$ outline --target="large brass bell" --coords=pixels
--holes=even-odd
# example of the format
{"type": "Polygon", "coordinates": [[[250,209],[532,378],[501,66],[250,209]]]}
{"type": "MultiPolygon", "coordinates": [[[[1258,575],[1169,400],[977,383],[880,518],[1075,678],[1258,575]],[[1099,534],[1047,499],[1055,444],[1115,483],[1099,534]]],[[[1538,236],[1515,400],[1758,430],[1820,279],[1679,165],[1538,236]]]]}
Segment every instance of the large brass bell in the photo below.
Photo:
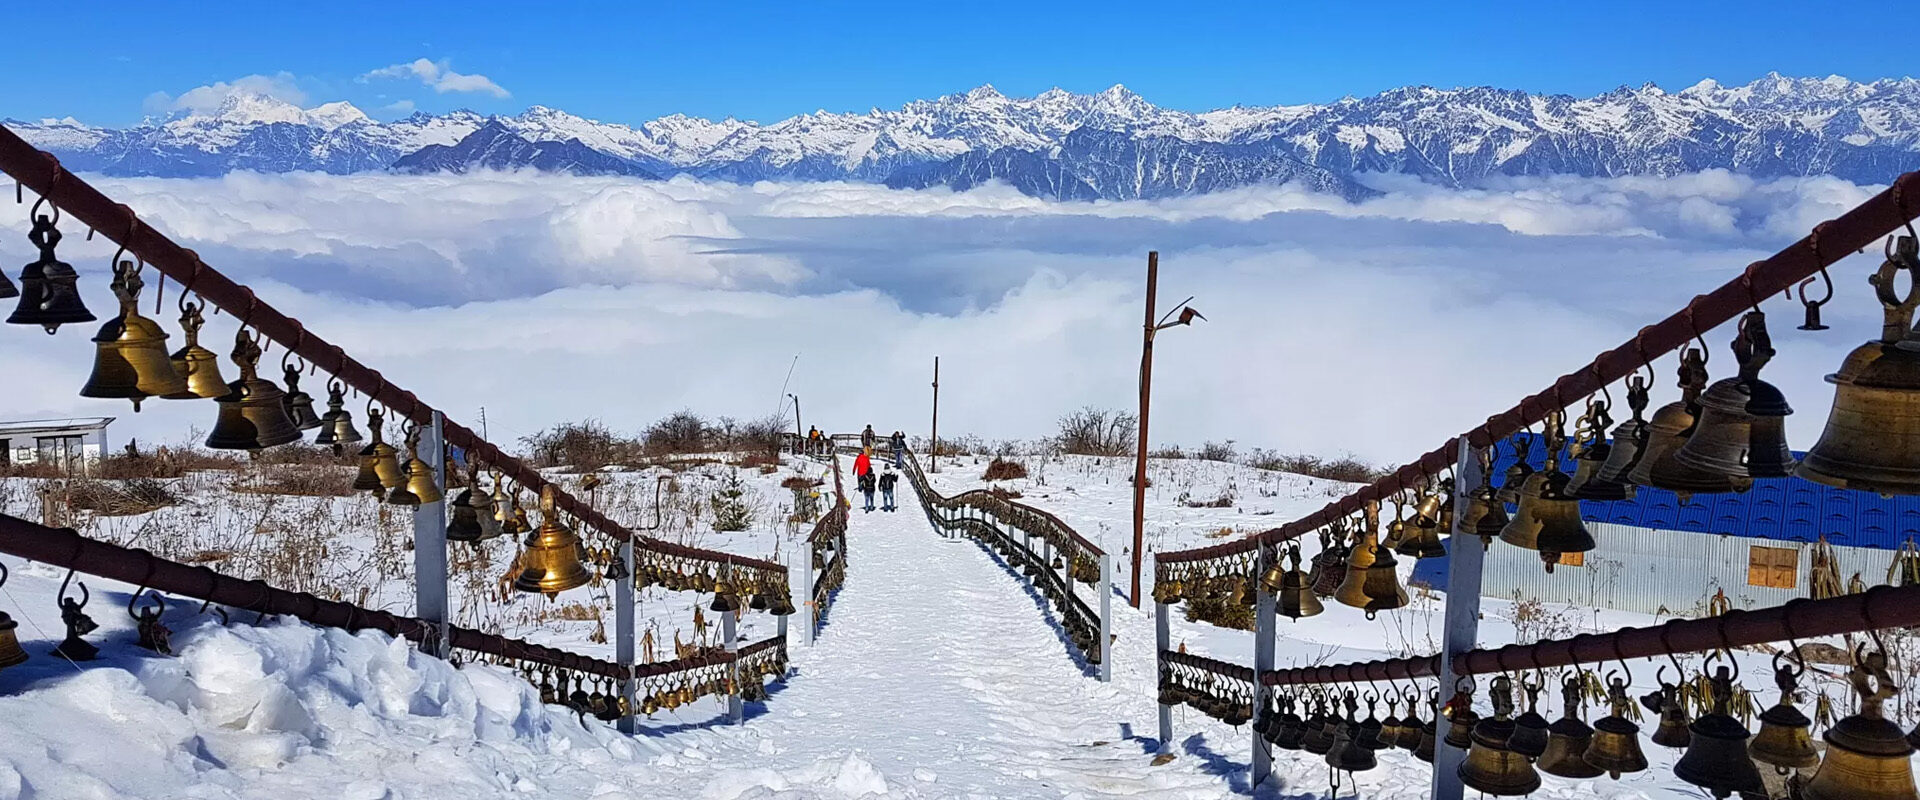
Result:
{"type": "Polygon", "coordinates": [[[1793,412],[1778,388],[1759,378],[1759,372],[1775,353],[1766,329],[1764,312],[1754,310],[1743,314],[1732,347],[1739,368],[1736,376],[1715,382],[1700,398],[1700,418],[1693,433],[1674,456],[1675,463],[1705,474],[1725,476],[1733,481],[1734,490],[1749,488],[1753,478],[1783,477],[1792,473],[1795,463],[1784,434],[1784,418],[1793,412]]]}
{"type": "Polygon", "coordinates": [[[1397,569],[1397,562],[1392,552],[1384,546],[1376,546],[1374,562],[1367,568],[1363,588],[1368,602],[1364,607],[1368,619],[1373,619],[1378,612],[1405,607],[1410,601],[1409,595],[1401,581],[1397,569]]]}
{"type": "Polygon", "coordinates": [[[1448,554],[1440,537],[1443,526],[1450,530],[1452,522],[1451,507],[1452,482],[1448,478],[1423,495],[1417,504],[1414,518],[1395,548],[1395,553],[1419,559],[1443,558],[1448,554]]]}
{"type": "Polygon", "coordinates": [[[1576,424],[1576,437],[1579,449],[1574,453],[1575,470],[1567,487],[1568,494],[1580,500],[1615,501],[1630,498],[1634,488],[1620,480],[1608,481],[1598,479],[1611,456],[1613,447],[1606,439],[1607,429],[1612,422],[1609,412],[1609,404],[1604,400],[1589,399],[1586,411],[1576,424]]]}
{"type": "Polygon", "coordinates": [[[1508,749],[1531,760],[1542,757],[1549,739],[1549,722],[1537,710],[1538,693],[1543,686],[1528,683],[1523,679],[1520,684],[1527,699],[1526,710],[1514,719],[1514,729],[1507,742],[1508,749]]]}
{"type": "Polygon", "coordinates": [[[71,265],[58,260],[55,250],[62,236],[55,227],[58,214],[56,207],[54,219],[36,213],[28,238],[39,249],[39,258],[25,266],[21,275],[16,308],[6,322],[13,324],[40,325],[49,334],[55,333],[61,324],[95,321],[95,317],[84,305],[77,289],[78,275],[71,265]]]}
{"type": "Polygon", "coordinates": [[[1742,724],[1729,713],[1734,689],[1734,676],[1726,665],[1721,665],[1710,680],[1712,700],[1711,709],[1690,724],[1691,743],[1673,769],[1677,777],[1707,789],[1717,798],[1726,798],[1736,792],[1761,794],[1764,790],[1760,774],[1748,754],[1749,733],[1742,724]]]}
{"type": "Polygon", "coordinates": [[[1895,293],[1894,280],[1899,270],[1907,270],[1910,279],[1920,277],[1920,245],[1912,236],[1901,236],[1871,281],[1885,313],[1881,338],[1856,347],[1826,380],[1837,387],[1824,432],[1795,470],[1795,476],[1837,487],[1886,494],[1920,494],[1920,341],[1909,328],[1920,299],[1920,290],[1910,287],[1904,298],[1895,293]]]}
{"type": "Polygon", "coordinates": [[[1512,441],[1516,458],[1504,474],[1502,483],[1495,495],[1498,501],[1505,504],[1518,504],[1526,481],[1534,471],[1529,461],[1531,439],[1516,435],[1512,441]]]}
{"type": "Polygon", "coordinates": [[[1510,679],[1500,675],[1494,681],[1492,697],[1495,713],[1493,717],[1482,719],[1474,725],[1471,735],[1471,746],[1457,773],[1465,785],[1489,795],[1512,796],[1529,794],[1540,787],[1540,777],[1528,759],[1511,748],[1510,740],[1515,731],[1515,723],[1510,717],[1513,710],[1510,679]]]}
{"type": "Polygon", "coordinates": [[[1648,768],[1648,762],[1639,742],[1639,727],[1626,717],[1632,702],[1627,695],[1627,681],[1610,675],[1609,698],[1612,713],[1594,723],[1591,742],[1582,757],[1592,767],[1605,771],[1611,777],[1617,780],[1620,775],[1642,771],[1648,768]]]}
{"type": "Polygon", "coordinates": [[[1295,544],[1287,551],[1292,568],[1284,572],[1278,593],[1278,612],[1282,615],[1295,620],[1320,614],[1325,608],[1311,590],[1308,575],[1300,569],[1301,555],[1299,546],[1295,544]]]}
{"type": "Polygon", "coordinates": [[[1550,467],[1539,497],[1535,499],[1532,514],[1534,523],[1539,526],[1535,541],[1545,570],[1550,574],[1564,553],[1582,553],[1594,550],[1597,544],[1581,518],[1580,501],[1565,492],[1566,474],[1550,467]]]}
{"type": "Polygon", "coordinates": [[[82,397],[131,399],[136,413],[143,398],[182,392],[187,389],[187,382],[174,370],[165,346],[167,335],[156,322],[138,313],[138,301],[143,282],[139,276],[140,267],[131,261],[121,261],[116,264],[112,288],[119,302],[120,313],[104,324],[93,338],[96,348],[92,374],[79,392],[82,397]]]}
{"type": "MultiPolygon", "coordinates": [[[[18,623],[5,612],[0,610],[0,669],[18,665],[28,660],[29,656],[20,646],[17,636],[18,623]]],[[[9,574],[4,564],[0,564],[0,586],[4,586],[9,574]]]]}
{"type": "Polygon", "coordinates": [[[353,425],[351,413],[344,409],[345,384],[336,379],[329,384],[328,411],[320,416],[320,431],[315,440],[315,444],[332,446],[337,456],[344,445],[362,441],[364,437],[353,425]]]}
{"type": "Polygon", "coordinates": [[[1684,503],[1695,493],[1715,493],[1743,491],[1750,486],[1751,480],[1705,470],[1676,459],[1679,453],[1696,431],[1702,410],[1699,402],[1707,380],[1705,355],[1701,349],[1689,347],[1684,351],[1678,373],[1682,398],[1658,409],[1647,424],[1645,451],[1629,475],[1629,480],[1635,484],[1674,491],[1684,503]]]}
{"type": "MultiPolygon", "coordinates": [[[[407,477],[406,490],[417,498],[419,504],[428,504],[441,501],[445,496],[435,479],[433,465],[419,456],[419,448],[420,432],[416,428],[409,436],[408,441],[410,456],[404,467],[407,477]]],[[[432,454],[444,464],[444,455],[436,453],[432,454]]]]}
{"type": "Polygon", "coordinates": [[[1644,412],[1650,401],[1648,380],[1640,374],[1627,377],[1627,394],[1632,416],[1613,430],[1606,458],[1589,482],[1589,486],[1621,486],[1622,499],[1630,499],[1635,496],[1636,486],[1628,480],[1628,476],[1637,465],[1645,451],[1648,429],[1644,412]]]}
{"type": "Polygon", "coordinates": [[[450,541],[477,542],[485,538],[485,532],[480,522],[480,513],[471,503],[475,493],[473,486],[468,486],[457,495],[451,505],[450,517],[446,527],[446,538],[450,541]]]}
{"type": "Polygon", "coordinates": [[[1345,576],[1333,596],[1338,602],[1356,608],[1367,609],[1372,599],[1366,590],[1369,573],[1383,549],[1377,546],[1379,523],[1379,501],[1369,501],[1365,508],[1361,527],[1348,550],[1345,562],[1345,576]]]}
{"type": "Polygon", "coordinates": [[[1797,680],[1806,668],[1802,665],[1796,668],[1784,661],[1781,654],[1774,655],[1775,681],[1781,692],[1780,700],[1759,715],[1760,729],[1748,744],[1748,752],[1752,759],[1782,769],[1807,769],[1817,766],[1820,760],[1810,735],[1812,721],[1793,705],[1797,688],[1797,680]]]}
{"type": "Polygon", "coordinates": [[[371,436],[369,443],[360,452],[360,469],[352,488],[358,490],[378,493],[403,485],[404,479],[395,448],[382,439],[383,419],[379,410],[369,407],[368,412],[368,423],[371,436]]]}
{"type": "Polygon", "coordinates": [[[225,396],[229,391],[226,381],[220,373],[218,355],[199,343],[199,334],[204,325],[201,303],[188,303],[183,294],[179,305],[182,311],[180,319],[185,342],[183,347],[170,355],[172,369],[185,380],[185,390],[164,395],[168,399],[212,399],[225,396]]]}
{"type": "Polygon", "coordinates": [[[1804,800],[1916,800],[1920,795],[1916,790],[1910,759],[1915,750],[1895,724],[1884,717],[1882,703],[1899,691],[1887,669],[1884,653],[1857,654],[1849,680],[1860,700],[1858,712],[1841,720],[1823,734],[1828,746],[1824,760],[1803,792],[1804,800]]]}
{"type": "Polygon", "coordinates": [[[285,444],[301,438],[301,433],[287,416],[281,402],[282,394],[276,384],[258,377],[256,370],[261,348],[243,327],[237,334],[232,359],[240,371],[240,377],[228,384],[229,393],[218,399],[219,415],[205,443],[208,448],[254,450],[285,444]]]}
{"type": "Polygon", "coordinates": [[[1579,673],[1569,676],[1562,681],[1563,716],[1551,724],[1545,749],[1536,762],[1538,769],[1548,774],[1571,779],[1586,779],[1600,776],[1604,771],[1586,762],[1583,755],[1590,745],[1594,730],[1581,719],[1584,677],[1579,673]]]}
{"type": "Polygon", "coordinates": [[[313,408],[313,398],[297,386],[301,370],[289,364],[283,364],[283,378],[287,388],[283,396],[283,406],[295,427],[303,431],[320,427],[323,423],[313,408]]]}
{"type": "Polygon", "coordinates": [[[526,592],[538,592],[551,596],[559,592],[585,585],[592,577],[582,561],[583,544],[578,535],[559,521],[554,488],[549,484],[541,490],[539,507],[544,521],[523,543],[525,548],[519,559],[520,573],[513,583],[515,589],[526,592]]]}

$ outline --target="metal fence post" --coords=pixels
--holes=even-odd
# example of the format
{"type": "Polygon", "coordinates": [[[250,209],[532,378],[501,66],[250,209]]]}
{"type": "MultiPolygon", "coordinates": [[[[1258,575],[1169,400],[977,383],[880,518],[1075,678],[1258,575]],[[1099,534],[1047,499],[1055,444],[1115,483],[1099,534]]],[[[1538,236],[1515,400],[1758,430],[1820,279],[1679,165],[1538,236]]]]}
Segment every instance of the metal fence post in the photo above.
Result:
{"type": "MultiPolygon", "coordinates": [[[[1159,677],[1165,670],[1165,653],[1171,650],[1169,606],[1156,600],[1154,604],[1155,608],[1156,643],[1156,677],[1155,682],[1156,702],[1158,702],[1159,677]]],[[[1158,733],[1159,742],[1158,753],[1169,754],[1173,752],[1172,706],[1162,703],[1158,703],[1158,733]]],[[[1152,574],[1157,575],[1157,557],[1152,574]]],[[[1103,591],[1103,595],[1111,592],[1103,591]]]]}
{"type": "MultiPolygon", "coordinates": [[[[1099,651],[1100,657],[1099,681],[1110,682],[1112,674],[1112,644],[1111,625],[1112,615],[1111,602],[1112,596],[1110,571],[1112,558],[1104,552],[1099,556],[1098,567],[1101,576],[1094,584],[1100,599],[1099,651]]],[[[1068,567],[1069,573],[1072,567],[1069,563],[1068,567]]],[[[1070,576],[1067,584],[1071,586],[1070,576]]]]}
{"type": "Polygon", "coordinates": [[[632,540],[621,542],[617,557],[624,563],[626,576],[615,583],[616,659],[630,674],[620,682],[620,692],[628,712],[618,720],[618,731],[630,735],[636,732],[637,720],[633,712],[637,711],[636,684],[630,672],[636,660],[634,577],[634,548],[632,540]]]}
{"type": "Polygon", "coordinates": [[[800,576],[798,585],[799,595],[793,605],[803,613],[803,642],[810,647],[814,642],[818,611],[815,602],[815,595],[813,586],[814,576],[812,560],[814,550],[810,543],[806,548],[800,548],[799,557],[800,563],[798,571],[800,576]]]}
{"type": "MultiPolygon", "coordinates": [[[[1277,554],[1272,548],[1262,547],[1256,563],[1256,583],[1259,587],[1256,600],[1254,669],[1255,677],[1252,698],[1254,719],[1257,723],[1267,712],[1267,701],[1270,691],[1260,680],[1261,675],[1274,668],[1276,623],[1275,606],[1276,597],[1257,580],[1277,558],[1277,554]]],[[[1253,732],[1252,753],[1252,785],[1257,788],[1271,773],[1272,754],[1268,744],[1257,730],[1253,732]]]]}
{"type": "MultiPolygon", "coordinates": [[[[445,658],[449,654],[448,631],[448,560],[447,556],[445,498],[431,503],[422,503],[415,508],[413,515],[416,609],[417,616],[435,623],[433,642],[422,642],[424,650],[437,657],[445,658]]],[[[423,433],[416,456],[429,465],[433,481],[443,494],[446,486],[444,463],[443,414],[434,410],[429,426],[423,433]]]]}
{"type": "Polygon", "coordinates": [[[737,657],[738,650],[736,612],[722,612],[724,646],[729,658],[728,666],[729,674],[732,680],[732,688],[728,697],[728,721],[733,724],[740,724],[743,720],[744,703],[740,692],[740,675],[737,657]]]}
{"type": "MultiPolygon", "coordinates": [[[[1475,649],[1478,629],[1484,548],[1476,535],[1461,524],[1470,503],[1468,493],[1482,481],[1480,457],[1485,448],[1474,448],[1463,435],[1459,443],[1456,468],[1453,533],[1448,542],[1448,586],[1445,599],[1444,630],[1439,687],[1445,698],[1456,680],[1452,664],[1453,656],[1475,649]]],[[[1464,787],[1458,775],[1458,769],[1466,753],[1442,740],[1436,743],[1431,800],[1462,800],[1464,787]]]]}

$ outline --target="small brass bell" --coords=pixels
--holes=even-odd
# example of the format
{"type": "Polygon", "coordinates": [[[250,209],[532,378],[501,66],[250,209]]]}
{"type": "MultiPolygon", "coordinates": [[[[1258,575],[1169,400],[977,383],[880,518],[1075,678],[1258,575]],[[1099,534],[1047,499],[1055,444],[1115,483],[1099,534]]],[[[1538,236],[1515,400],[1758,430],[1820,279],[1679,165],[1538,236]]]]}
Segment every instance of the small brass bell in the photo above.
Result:
{"type": "Polygon", "coordinates": [[[1515,732],[1515,722],[1509,718],[1513,710],[1510,679],[1503,675],[1495,678],[1492,696],[1495,712],[1493,717],[1479,720],[1472,728],[1470,750],[1458,769],[1458,774],[1465,785],[1490,795],[1499,796],[1526,795],[1540,787],[1540,777],[1527,758],[1511,749],[1510,740],[1515,732]]]}
{"type": "Polygon", "coordinates": [[[1419,691],[1411,691],[1404,696],[1407,712],[1401,719],[1399,732],[1392,742],[1393,746],[1410,752],[1417,751],[1426,724],[1418,717],[1417,708],[1420,703],[1419,691]]]}
{"type": "Polygon", "coordinates": [[[1527,700],[1526,710],[1514,719],[1514,729],[1507,741],[1507,748],[1531,760],[1541,758],[1545,751],[1549,736],[1549,722],[1536,710],[1539,690],[1543,687],[1521,680],[1521,686],[1527,700]]]}
{"type": "Polygon", "coordinates": [[[320,432],[316,435],[315,443],[321,445],[331,445],[338,455],[343,445],[355,443],[364,440],[362,434],[354,427],[351,414],[344,407],[345,384],[335,380],[329,386],[328,411],[320,416],[320,432]]]}
{"type": "Polygon", "coordinates": [[[1382,552],[1391,554],[1376,544],[1379,527],[1379,501],[1369,501],[1365,507],[1362,526],[1347,553],[1345,564],[1345,577],[1334,594],[1334,598],[1340,603],[1356,608],[1366,609],[1373,600],[1366,591],[1370,571],[1382,552]]]}
{"type": "Polygon", "coordinates": [[[397,455],[397,449],[383,440],[383,416],[378,410],[369,408],[368,413],[368,423],[371,436],[369,443],[360,452],[360,470],[352,487],[357,490],[379,492],[403,485],[404,481],[397,455]]]}
{"type": "MultiPolygon", "coordinates": [[[[1350,690],[1345,699],[1347,718],[1339,721],[1333,744],[1324,760],[1338,771],[1353,772],[1367,771],[1376,767],[1378,762],[1370,741],[1363,740],[1362,736],[1367,732],[1363,727],[1363,723],[1355,719],[1358,708],[1357,693],[1350,690]]],[[[1377,735],[1377,727],[1372,731],[1377,735]]]]}
{"type": "Polygon", "coordinates": [[[1586,762],[1582,756],[1589,747],[1594,730],[1581,719],[1583,678],[1578,674],[1567,677],[1562,683],[1563,716],[1550,726],[1547,745],[1537,762],[1538,769],[1548,774],[1571,779],[1584,779],[1599,777],[1604,771],[1586,762]]]}
{"type": "Polygon", "coordinates": [[[1411,526],[1412,531],[1401,543],[1396,552],[1419,559],[1445,558],[1448,552],[1440,537],[1440,526],[1423,521],[1417,521],[1411,526]]]}
{"type": "Polygon", "coordinates": [[[1278,595],[1278,611],[1282,615],[1295,620],[1320,614],[1324,609],[1322,604],[1310,589],[1308,574],[1300,570],[1301,559],[1300,548],[1296,543],[1287,551],[1292,568],[1283,574],[1278,595]]]}
{"type": "Polygon", "coordinates": [[[1328,531],[1321,530],[1321,551],[1313,558],[1310,579],[1311,593],[1317,597],[1331,597],[1337,592],[1343,581],[1346,573],[1347,548],[1342,544],[1334,540],[1328,531]]]}
{"type": "Polygon", "coordinates": [[[1699,348],[1686,348],[1678,375],[1683,398],[1660,408],[1646,425],[1647,437],[1644,454],[1629,475],[1629,480],[1636,484],[1674,491],[1684,503],[1695,493],[1717,493],[1743,491],[1750,486],[1751,480],[1708,471],[1677,460],[1678,454],[1697,430],[1702,408],[1699,401],[1707,379],[1704,356],[1699,348]]]}
{"type": "Polygon", "coordinates": [[[219,416],[205,443],[207,447],[214,449],[256,450],[288,443],[303,438],[288,417],[281,403],[282,393],[276,385],[257,376],[256,367],[262,349],[243,327],[237,334],[232,359],[240,370],[240,378],[228,384],[229,394],[217,399],[219,416]]]}
{"type": "Polygon", "coordinates": [[[52,653],[71,661],[91,660],[98,656],[98,648],[81,637],[98,629],[97,623],[83,611],[90,598],[90,593],[83,581],[78,584],[81,595],[78,601],[66,595],[67,586],[73,581],[74,573],[71,569],[59,589],[58,605],[66,635],[62,642],[53,649],[52,653]]]}
{"type": "Polygon", "coordinates": [[[1760,793],[1764,791],[1760,774],[1748,754],[1749,733],[1740,722],[1728,713],[1734,689],[1734,679],[1728,667],[1722,664],[1711,680],[1713,705],[1710,710],[1690,723],[1691,743],[1673,769],[1677,777],[1707,789],[1717,798],[1726,798],[1735,793],[1760,793]]]}
{"type": "Polygon", "coordinates": [[[1529,462],[1531,439],[1517,435],[1512,441],[1516,456],[1515,461],[1506,471],[1501,485],[1495,494],[1495,498],[1502,504],[1519,504],[1527,478],[1535,472],[1529,462]]]}
{"type": "Polygon", "coordinates": [[[485,532],[479,520],[480,516],[477,509],[470,503],[475,493],[471,485],[459,493],[451,504],[452,509],[446,529],[446,538],[450,541],[475,542],[483,540],[485,532]]]}
{"type": "Polygon", "coordinates": [[[1795,470],[1795,476],[1837,487],[1890,495],[1920,494],[1920,342],[1909,328],[1920,299],[1920,291],[1910,288],[1904,298],[1895,293],[1894,280],[1900,270],[1907,270],[1910,278],[1920,277],[1920,244],[1911,236],[1900,236],[1871,281],[1885,313],[1881,338],[1855,347],[1836,372],[1825,378],[1837,388],[1824,432],[1795,470]]]}
{"type": "Polygon", "coordinates": [[[1373,619],[1378,612],[1405,607],[1410,601],[1408,593],[1401,582],[1397,569],[1397,562],[1392,552],[1383,546],[1376,546],[1374,562],[1367,568],[1363,589],[1368,600],[1364,608],[1368,619],[1373,619]]]}
{"type": "Polygon", "coordinates": [[[1539,550],[1537,542],[1541,526],[1534,518],[1532,511],[1548,479],[1547,472],[1530,472],[1524,480],[1522,486],[1518,491],[1519,498],[1515,512],[1500,531],[1499,538],[1508,544],[1530,550],[1539,550]]]}
{"type": "Polygon", "coordinates": [[[1780,654],[1776,653],[1774,659],[1776,685],[1782,690],[1780,700],[1759,715],[1760,729],[1748,744],[1748,753],[1756,761],[1782,769],[1808,769],[1818,766],[1820,759],[1811,739],[1811,720],[1793,705],[1798,678],[1805,670],[1804,665],[1796,669],[1785,662],[1780,654]]]}
{"type": "Polygon", "coordinates": [[[415,496],[422,505],[442,501],[444,495],[435,479],[433,467],[419,456],[419,434],[417,430],[409,439],[409,449],[411,456],[405,466],[407,477],[407,490],[415,496]]]}
{"type": "Polygon", "coordinates": [[[1274,558],[1268,565],[1261,575],[1259,582],[1260,588],[1264,591],[1271,594],[1278,594],[1284,587],[1285,571],[1281,566],[1278,558],[1274,558]]]}
{"type": "Polygon", "coordinates": [[[1895,724],[1884,718],[1882,703],[1899,691],[1888,670],[1884,653],[1857,654],[1848,678],[1860,700],[1858,712],[1841,720],[1823,734],[1828,746],[1824,760],[1804,790],[1803,800],[1916,800],[1920,795],[1916,788],[1910,760],[1915,750],[1895,724]]]}
{"type": "Polygon", "coordinates": [[[19,302],[7,322],[12,324],[39,325],[49,334],[55,333],[61,324],[95,321],[95,317],[85,306],[77,290],[78,275],[71,265],[57,259],[55,250],[62,236],[48,216],[36,214],[28,238],[39,250],[39,259],[25,266],[20,277],[19,302]]]}
{"type": "Polygon", "coordinates": [[[1743,314],[1732,348],[1739,367],[1737,376],[1716,382],[1700,397],[1701,415],[1694,431],[1673,458],[1676,463],[1702,473],[1731,477],[1736,491],[1749,487],[1753,478],[1784,477],[1792,473],[1795,463],[1784,434],[1784,418],[1793,412],[1778,388],[1758,377],[1760,371],[1774,355],[1763,312],[1756,310],[1743,314]]]}
{"type": "MultiPolygon", "coordinates": [[[[28,660],[29,656],[20,646],[17,636],[18,621],[13,620],[5,611],[0,611],[0,669],[18,665],[28,660]]],[[[8,571],[4,564],[0,564],[0,587],[5,585],[8,575],[8,571]]]]}
{"type": "Polygon", "coordinates": [[[1438,717],[1427,721],[1421,729],[1419,741],[1413,753],[1417,759],[1430,764],[1435,762],[1438,739],[1438,717]]]}
{"type": "Polygon", "coordinates": [[[1592,767],[1605,771],[1611,778],[1618,779],[1619,775],[1643,771],[1648,768],[1648,762],[1639,744],[1639,727],[1626,717],[1632,702],[1627,695],[1626,681],[1610,675],[1609,699],[1611,706],[1611,714],[1595,722],[1591,742],[1582,757],[1592,767]]]}
{"type": "Polygon", "coordinates": [[[184,302],[179,303],[182,310],[180,320],[185,341],[184,346],[170,355],[169,359],[175,373],[185,380],[185,387],[183,391],[162,395],[166,399],[213,399],[225,396],[230,391],[224,378],[220,373],[218,356],[199,343],[199,334],[204,325],[201,303],[184,302]]]}
{"type": "Polygon", "coordinates": [[[1338,722],[1329,715],[1327,699],[1320,697],[1315,700],[1313,712],[1305,722],[1301,745],[1301,749],[1309,753],[1325,756],[1330,752],[1334,743],[1334,733],[1338,722]]]}
{"type": "Polygon", "coordinates": [[[1280,749],[1296,751],[1302,749],[1302,740],[1305,734],[1304,721],[1295,710],[1295,698],[1288,694],[1280,699],[1280,713],[1274,727],[1275,732],[1269,741],[1280,749]]]}
{"type": "Polygon", "coordinates": [[[187,391],[187,381],[174,371],[165,346],[167,335],[156,322],[138,313],[138,298],[144,283],[139,276],[140,267],[131,261],[119,261],[111,287],[119,301],[120,313],[104,324],[93,338],[96,350],[92,374],[79,392],[82,397],[130,399],[137,413],[144,398],[187,391]]]}
{"type": "Polygon", "coordinates": [[[1683,749],[1691,743],[1690,720],[1680,687],[1662,681],[1660,689],[1650,693],[1642,698],[1642,704],[1650,710],[1660,714],[1661,719],[1650,739],[1654,744],[1675,749],[1683,749]]]}
{"type": "Polygon", "coordinates": [[[1629,408],[1632,413],[1631,418],[1614,428],[1606,459],[1589,483],[1599,485],[1619,485],[1622,490],[1622,499],[1630,499],[1635,496],[1636,486],[1627,479],[1637,465],[1645,450],[1648,428],[1643,414],[1651,399],[1646,377],[1636,374],[1627,378],[1629,408]]]}
{"type": "Polygon", "coordinates": [[[1613,501],[1626,499],[1633,495],[1633,487],[1619,480],[1608,481],[1599,479],[1607,463],[1611,459],[1613,446],[1606,439],[1607,428],[1612,424],[1607,401],[1603,400],[1589,400],[1587,410],[1576,425],[1576,436],[1581,442],[1575,457],[1575,470],[1566,490],[1574,498],[1586,500],[1613,501]]]}
{"type": "Polygon", "coordinates": [[[514,589],[526,592],[540,592],[549,596],[584,585],[590,581],[592,576],[581,561],[582,544],[579,536],[559,521],[554,490],[550,484],[541,490],[539,505],[544,521],[524,542],[525,548],[519,560],[520,573],[514,582],[514,589]]]}
{"type": "Polygon", "coordinates": [[[320,427],[323,423],[313,408],[313,398],[297,386],[301,371],[291,365],[283,365],[283,377],[287,388],[283,396],[283,406],[293,424],[300,430],[309,430],[320,427]]]}
{"type": "Polygon", "coordinates": [[[1463,750],[1472,746],[1472,731],[1480,719],[1471,707],[1471,696],[1466,690],[1456,691],[1456,693],[1443,710],[1450,727],[1443,741],[1451,746],[1463,750]]]}

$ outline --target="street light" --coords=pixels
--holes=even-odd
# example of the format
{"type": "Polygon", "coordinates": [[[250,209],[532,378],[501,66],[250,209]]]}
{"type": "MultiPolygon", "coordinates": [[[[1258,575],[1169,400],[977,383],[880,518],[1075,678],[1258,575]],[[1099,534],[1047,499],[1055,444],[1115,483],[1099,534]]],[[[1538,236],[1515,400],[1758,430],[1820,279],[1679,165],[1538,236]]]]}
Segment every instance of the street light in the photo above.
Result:
{"type": "Polygon", "coordinates": [[[1189,325],[1196,319],[1205,320],[1204,316],[1186,304],[1194,298],[1189,298],[1156,320],[1157,250],[1148,254],[1145,320],[1140,378],[1136,471],[1133,477],[1133,536],[1130,602],[1133,607],[1140,608],[1144,538],[1144,509],[1146,482],[1145,472],[1148,450],[1148,431],[1153,343],[1157,332],[1171,327],[1189,325]],[[1178,317],[1169,321],[1178,312],[1178,317]]]}

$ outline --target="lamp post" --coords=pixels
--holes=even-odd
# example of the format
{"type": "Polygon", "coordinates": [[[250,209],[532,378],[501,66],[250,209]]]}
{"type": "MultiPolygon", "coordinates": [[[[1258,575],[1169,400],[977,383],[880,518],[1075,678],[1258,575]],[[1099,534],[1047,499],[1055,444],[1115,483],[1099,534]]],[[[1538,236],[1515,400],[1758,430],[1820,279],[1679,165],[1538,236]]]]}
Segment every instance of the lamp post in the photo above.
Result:
{"type": "Polygon", "coordinates": [[[935,355],[932,388],[933,392],[932,409],[930,460],[932,472],[938,473],[938,446],[937,423],[938,419],[939,357],[935,355]]]}
{"type": "Polygon", "coordinates": [[[1142,562],[1144,543],[1144,507],[1146,483],[1145,473],[1148,450],[1148,431],[1153,343],[1158,331],[1171,327],[1190,324],[1195,319],[1205,320],[1204,316],[1187,305],[1191,297],[1156,320],[1157,250],[1148,254],[1143,352],[1141,360],[1136,469],[1133,478],[1133,535],[1130,604],[1136,608],[1140,608],[1142,562]],[[1177,311],[1178,317],[1169,322],[1177,311]]]}
{"type": "Polygon", "coordinates": [[[804,441],[805,437],[803,431],[800,415],[801,415],[800,404],[796,394],[789,393],[788,397],[792,399],[795,407],[796,423],[796,434],[804,441]]]}

